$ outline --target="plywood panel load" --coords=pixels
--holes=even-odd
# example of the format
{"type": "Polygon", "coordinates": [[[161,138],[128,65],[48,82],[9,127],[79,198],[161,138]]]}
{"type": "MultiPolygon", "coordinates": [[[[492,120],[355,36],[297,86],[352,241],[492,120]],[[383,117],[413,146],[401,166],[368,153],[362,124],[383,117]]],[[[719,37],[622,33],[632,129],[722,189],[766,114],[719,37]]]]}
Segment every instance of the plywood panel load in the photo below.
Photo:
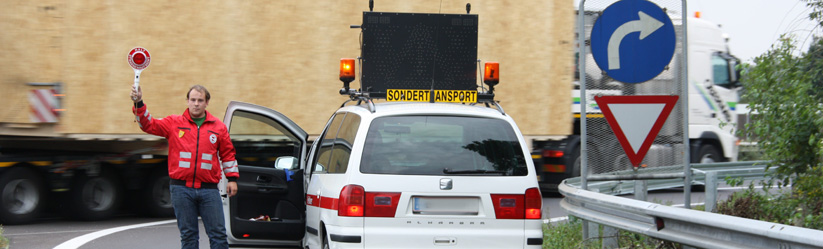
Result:
{"type": "MultiPolygon", "coordinates": [[[[268,1],[258,0],[196,1],[192,0],[176,1],[146,0],[142,1],[49,0],[43,1],[12,1],[0,10],[0,43],[6,50],[0,54],[0,107],[0,133],[8,135],[92,136],[96,135],[123,136],[143,134],[133,121],[129,93],[134,73],[125,60],[132,47],[146,47],[151,53],[151,66],[140,75],[145,101],[155,118],[182,113],[186,107],[185,94],[191,85],[200,84],[209,88],[212,97],[207,110],[222,119],[227,103],[234,100],[262,105],[284,113],[311,134],[319,134],[332,112],[348,97],[339,95],[338,64],[340,58],[359,56],[359,30],[348,28],[353,24],[361,25],[362,11],[368,11],[368,1],[268,1]],[[36,89],[51,89],[55,87],[27,83],[59,83],[57,123],[32,120],[28,93],[36,89]]],[[[483,60],[498,61],[501,65],[501,83],[496,88],[496,98],[527,135],[563,135],[571,133],[571,87],[573,67],[573,7],[570,1],[516,0],[472,1],[472,14],[479,14],[478,57],[483,60]]],[[[443,13],[465,13],[465,2],[425,0],[421,1],[376,1],[375,11],[443,13]]],[[[359,88],[356,80],[351,87],[359,88]]]]}

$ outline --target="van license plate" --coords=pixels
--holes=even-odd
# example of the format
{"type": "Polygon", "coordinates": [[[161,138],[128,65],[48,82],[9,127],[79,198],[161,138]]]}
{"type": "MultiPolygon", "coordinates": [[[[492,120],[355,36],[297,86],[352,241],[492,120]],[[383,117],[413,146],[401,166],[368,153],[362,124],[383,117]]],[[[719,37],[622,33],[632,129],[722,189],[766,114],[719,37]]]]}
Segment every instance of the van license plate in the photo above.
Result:
{"type": "Polygon", "coordinates": [[[413,213],[416,214],[439,215],[476,215],[479,213],[480,199],[476,197],[413,197],[413,213]]]}

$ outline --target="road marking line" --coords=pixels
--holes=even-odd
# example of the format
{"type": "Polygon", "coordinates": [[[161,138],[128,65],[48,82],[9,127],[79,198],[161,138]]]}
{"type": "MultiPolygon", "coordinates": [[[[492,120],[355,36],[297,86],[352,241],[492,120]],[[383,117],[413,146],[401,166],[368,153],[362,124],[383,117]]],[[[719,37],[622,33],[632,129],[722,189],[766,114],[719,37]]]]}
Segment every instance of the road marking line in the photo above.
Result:
{"type": "Polygon", "coordinates": [[[56,249],[76,249],[85,244],[91,241],[107,235],[126,230],[138,228],[165,224],[172,223],[176,222],[176,218],[172,220],[160,221],[140,224],[117,227],[103,230],[87,234],[74,238],[59,245],[53,248],[56,249]]]}
{"type": "Polygon", "coordinates": [[[549,219],[544,219],[543,222],[544,224],[560,222],[568,219],[568,216],[564,216],[562,217],[557,217],[549,219]]]}
{"type": "Polygon", "coordinates": [[[75,233],[88,232],[97,231],[99,230],[90,229],[87,229],[83,230],[70,230],[64,231],[44,232],[20,233],[15,234],[13,233],[4,233],[3,236],[10,236],[8,237],[15,236],[32,236],[37,235],[58,234],[75,233]]]}

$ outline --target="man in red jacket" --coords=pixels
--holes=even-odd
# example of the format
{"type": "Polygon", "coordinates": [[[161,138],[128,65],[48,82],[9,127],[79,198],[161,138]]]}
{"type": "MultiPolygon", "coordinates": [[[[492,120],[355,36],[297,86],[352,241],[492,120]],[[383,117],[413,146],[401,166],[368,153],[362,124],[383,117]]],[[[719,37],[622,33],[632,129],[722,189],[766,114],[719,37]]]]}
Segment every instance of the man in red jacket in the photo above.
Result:
{"type": "Polygon", "coordinates": [[[202,218],[209,240],[211,248],[228,248],[222,204],[218,184],[225,172],[227,180],[226,191],[229,198],[237,193],[236,181],[239,176],[234,147],[230,139],[226,125],[206,111],[211,96],[206,88],[200,85],[193,85],[186,95],[188,107],[182,115],[171,115],[164,118],[153,118],[142,100],[142,89],[132,89],[131,97],[134,103],[133,111],[141,129],[147,133],[164,137],[168,140],[169,149],[168,164],[171,198],[181,237],[182,248],[199,248],[198,215],[202,218]]]}

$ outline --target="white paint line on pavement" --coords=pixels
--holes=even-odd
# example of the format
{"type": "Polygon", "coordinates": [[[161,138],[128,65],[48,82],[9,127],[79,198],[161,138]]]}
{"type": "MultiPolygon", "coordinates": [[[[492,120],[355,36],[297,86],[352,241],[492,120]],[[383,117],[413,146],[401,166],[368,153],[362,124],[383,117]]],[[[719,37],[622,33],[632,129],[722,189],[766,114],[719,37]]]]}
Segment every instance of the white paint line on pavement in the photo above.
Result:
{"type": "Polygon", "coordinates": [[[107,235],[126,230],[138,228],[172,223],[176,222],[176,218],[171,220],[161,221],[139,224],[117,227],[107,229],[87,234],[74,238],[59,245],[53,248],[56,249],[76,249],[85,244],[91,241],[107,235]]]}
{"type": "Polygon", "coordinates": [[[544,224],[560,222],[568,219],[568,216],[564,216],[562,217],[557,217],[549,219],[547,219],[543,220],[544,224]]]}

